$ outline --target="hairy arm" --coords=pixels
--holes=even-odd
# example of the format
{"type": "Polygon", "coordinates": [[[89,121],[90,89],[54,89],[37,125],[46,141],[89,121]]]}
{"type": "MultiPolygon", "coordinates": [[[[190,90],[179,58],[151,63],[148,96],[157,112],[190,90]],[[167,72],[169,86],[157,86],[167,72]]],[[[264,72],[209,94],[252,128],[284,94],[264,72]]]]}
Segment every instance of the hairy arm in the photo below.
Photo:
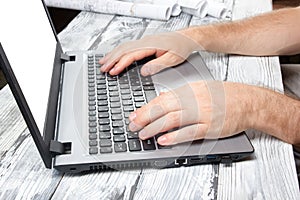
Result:
{"type": "MultiPolygon", "coordinates": [[[[253,128],[265,132],[291,144],[300,145],[300,101],[294,99],[282,94],[263,88],[252,86],[244,85],[242,90],[245,90],[252,94],[247,101],[248,106],[252,107],[252,112],[256,114],[250,115],[251,117],[248,128],[253,128]]],[[[228,94],[234,96],[236,93],[234,94],[228,94]]],[[[234,83],[238,85],[238,83],[234,83]]]]}
{"type": "Polygon", "coordinates": [[[267,13],[247,19],[243,20],[220,24],[193,27],[182,30],[180,32],[192,38],[206,50],[214,52],[220,52],[236,54],[260,56],[269,55],[287,55],[300,53],[300,7],[284,9],[267,13]]]}

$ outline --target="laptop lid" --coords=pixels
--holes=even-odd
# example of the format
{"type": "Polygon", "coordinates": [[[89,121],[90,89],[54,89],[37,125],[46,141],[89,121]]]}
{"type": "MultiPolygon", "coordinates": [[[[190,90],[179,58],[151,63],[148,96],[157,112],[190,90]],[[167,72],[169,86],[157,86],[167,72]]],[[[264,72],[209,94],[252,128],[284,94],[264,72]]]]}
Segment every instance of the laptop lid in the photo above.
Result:
{"type": "Polygon", "coordinates": [[[0,25],[1,29],[0,34],[0,65],[11,88],[33,138],[36,144],[46,166],[50,168],[52,164],[52,157],[49,150],[50,141],[53,136],[55,129],[55,116],[53,116],[56,112],[58,95],[60,71],[60,54],[62,51],[48,13],[44,2],[40,0],[35,0],[19,1],[12,0],[8,1],[1,1],[0,10],[0,25]],[[44,133],[44,138],[40,134],[44,133]]]}

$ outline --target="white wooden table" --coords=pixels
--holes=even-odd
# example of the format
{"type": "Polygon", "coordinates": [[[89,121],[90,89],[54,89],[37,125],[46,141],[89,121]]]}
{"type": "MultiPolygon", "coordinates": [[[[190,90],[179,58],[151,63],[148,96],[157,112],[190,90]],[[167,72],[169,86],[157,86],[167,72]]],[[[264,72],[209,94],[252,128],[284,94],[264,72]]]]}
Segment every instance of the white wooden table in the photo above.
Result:
{"type": "MultiPolygon", "coordinates": [[[[55,170],[50,170],[45,168],[9,88],[6,86],[0,93],[0,199],[116,199],[243,199],[300,199],[299,189],[291,146],[265,134],[252,130],[247,131],[256,151],[251,159],[228,165],[205,165],[157,170],[153,169],[90,173],[85,173],[73,175],[61,173],[55,170]]],[[[209,23],[217,21],[211,18],[199,19],[183,14],[166,22],[118,16],[81,12],[59,36],[64,50],[105,49],[111,50],[115,46],[125,41],[139,38],[144,35],[162,31],[163,29],[174,30],[188,26],[209,23]]],[[[201,52],[215,78],[219,80],[232,81],[264,86],[283,93],[282,81],[278,57],[245,57],[201,52]]],[[[271,10],[271,0],[226,0],[227,5],[233,9],[233,20],[250,16],[271,10]]]]}

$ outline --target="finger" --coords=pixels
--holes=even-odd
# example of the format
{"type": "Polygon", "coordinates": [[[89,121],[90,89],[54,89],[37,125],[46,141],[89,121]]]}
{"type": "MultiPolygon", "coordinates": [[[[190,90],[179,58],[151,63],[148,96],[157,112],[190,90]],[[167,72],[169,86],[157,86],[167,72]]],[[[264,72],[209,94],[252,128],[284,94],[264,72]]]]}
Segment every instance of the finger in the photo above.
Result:
{"type": "Polygon", "coordinates": [[[169,133],[167,133],[159,137],[158,140],[157,140],[160,145],[172,145],[184,142],[186,142],[201,139],[203,139],[206,135],[208,129],[208,125],[206,124],[192,124],[194,125],[187,126],[185,127],[169,133]]]}
{"type": "Polygon", "coordinates": [[[156,52],[156,50],[154,49],[142,49],[144,50],[139,50],[132,52],[126,54],[120,58],[120,59],[113,67],[109,72],[112,75],[116,75],[123,71],[123,70],[135,61],[140,60],[151,55],[155,54],[156,52]]]}
{"type": "Polygon", "coordinates": [[[166,68],[174,66],[179,64],[183,62],[184,60],[184,59],[172,53],[166,53],[161,56],[151,61],[150,61],[143,66],[141,70],[141,74],[144,76],[152,75],[166,68]]]}
{"type": "Polygon", "coordinates": [[[108,53],[103,57],[99,60],[99,64],[103,65],[104,64],[105,64],[110,57],[111,56],[111,52],[108,53]]]}
{"type": "Polygon", "coordinates": [[[130,114],[129,118],[131,122],[128,128],[132,131],[137,131],[139,130],[148,124],[154,121],[167,114],[168,113],[180,110],[181,105],[180,104],[178,98],[171,92],[167,92],[155,98],[147,104],[138,109],[132,113],[130,114]]]}
{"type": "Polygon", "coordinates": [[[180,127],[193,124],[198,122],[195,118],[191,118],[189,117],[189,113],[184,110],[180,110],[180,111],[171,112],[156,120],[144,127],[139,133],[139,137],[144,140],[145,139],[152,137],[157,134],[165,132],[171,130],[171,129],[180,127]]]}

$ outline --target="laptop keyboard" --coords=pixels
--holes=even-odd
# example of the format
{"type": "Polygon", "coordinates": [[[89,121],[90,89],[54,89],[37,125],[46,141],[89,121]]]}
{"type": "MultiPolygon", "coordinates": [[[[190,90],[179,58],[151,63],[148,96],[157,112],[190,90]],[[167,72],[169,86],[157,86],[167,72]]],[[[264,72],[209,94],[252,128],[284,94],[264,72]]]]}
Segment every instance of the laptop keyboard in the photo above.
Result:
{"type": "Polygon", "coordinates": [[[88,100],[89,132],[89,154],[104,154],[109,153],[147,151],[170,147],[161,146],[156,142],[155,137],[145,140],[140,140],[138,136],[138,132],[131,132],[128,128],[129,121],[128,117],[131,112],[139,108],[148,102],[156,96],[154,85],[150,76],[144,77],[140,75],[140,70],[143,64],[142,62],[135,62],[123,72],[117,76],[111,76],[107,73],[100,72],[100,65],[98,62],[102,55],[88,55],[88,100]]]}

